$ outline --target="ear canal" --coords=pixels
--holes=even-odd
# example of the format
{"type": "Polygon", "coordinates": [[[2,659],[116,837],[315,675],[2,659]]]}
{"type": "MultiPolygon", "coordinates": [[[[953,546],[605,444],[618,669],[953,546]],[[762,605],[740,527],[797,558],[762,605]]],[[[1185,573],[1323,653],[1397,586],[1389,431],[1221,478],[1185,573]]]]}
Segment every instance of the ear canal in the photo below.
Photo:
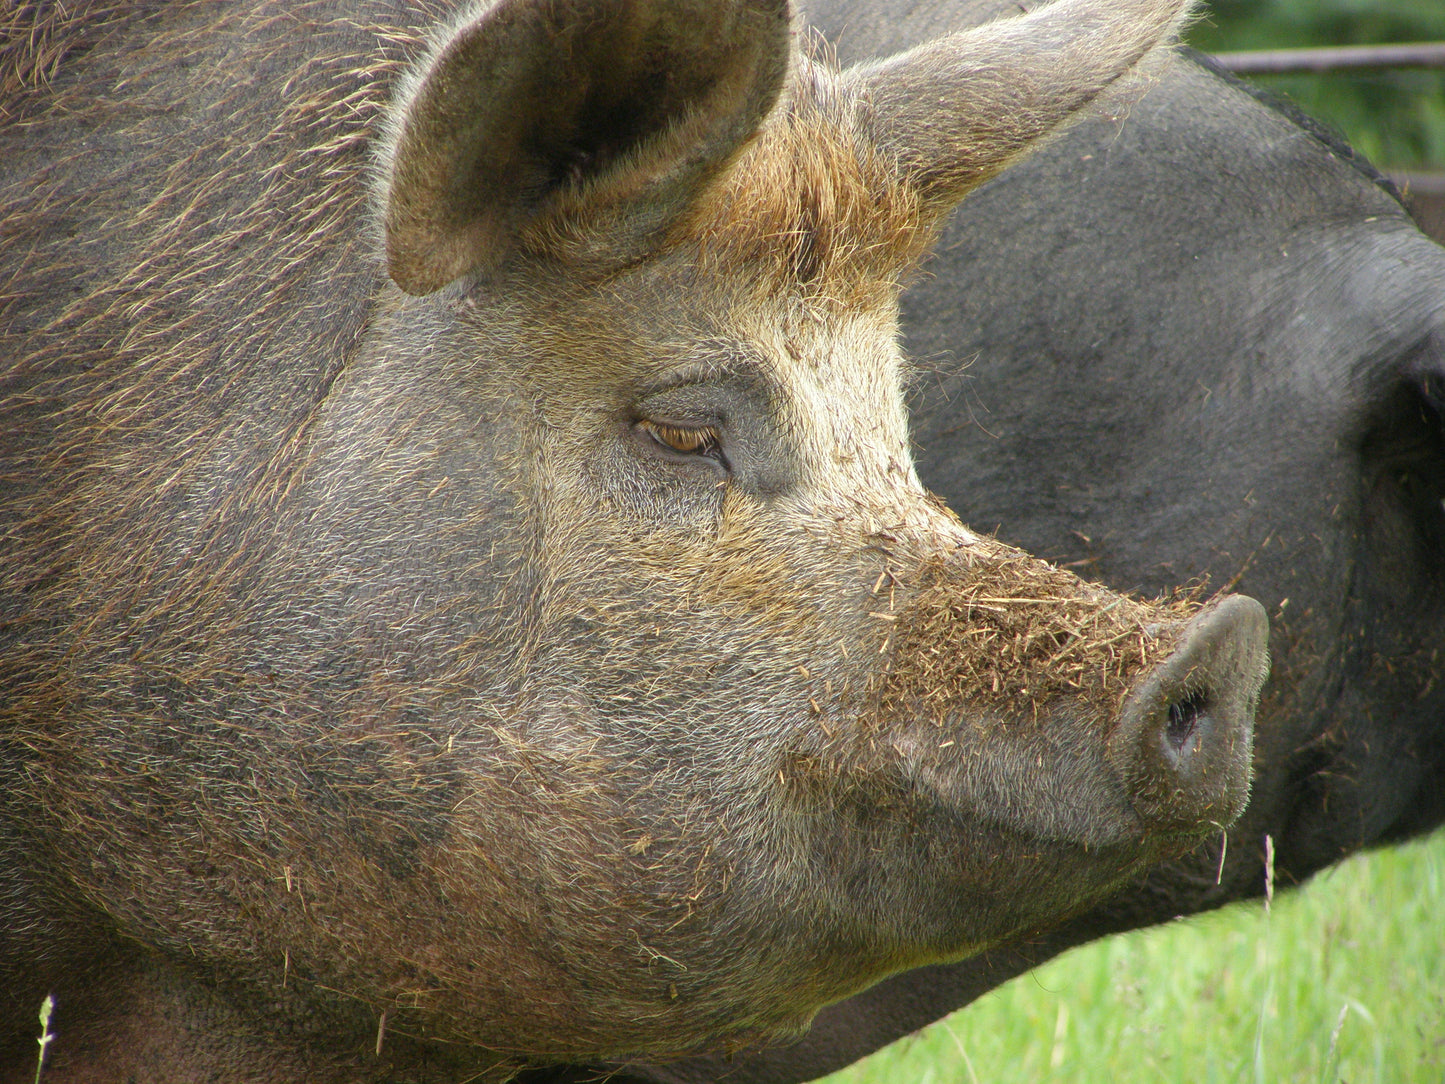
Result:
{"type": "Polygon", "coordinates": [[[966,192],[1002,170],[1034,143],[1060,127],[1159,45],[1172,42],[1189,16],[1192,0],[1057,0],[1026,15],[1001,20],[931,42],[885,60],[858,66],[843,74],[844,87],[858,101],[864,130],[879,148],[896,160],[904,179],[937,214],[951,209],[966,192]]]}
{"type": "Polygon", "coordinates": [[[399,287],[413,294],[430,293],[465,275],[493,271],[514,249],[523,233],[564,209],[575,223],[594,219],[596,250],[634,257],[685,208],[755,130],[774,104],[786,80],[792,49],[791,18],[786,0],[501,0],[461,26],[440,46],[395,105],[385,159],[383,209],[388,271],[399,287]]]}

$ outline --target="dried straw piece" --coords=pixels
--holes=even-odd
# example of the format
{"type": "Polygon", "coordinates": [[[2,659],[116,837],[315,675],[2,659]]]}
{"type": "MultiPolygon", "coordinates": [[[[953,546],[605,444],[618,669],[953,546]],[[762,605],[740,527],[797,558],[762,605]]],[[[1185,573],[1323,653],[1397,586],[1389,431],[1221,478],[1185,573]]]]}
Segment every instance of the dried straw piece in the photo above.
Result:
{"type": "Polygon", "coordinates": [[[1144,670],[1158,663],[1176,646],[1179,624],[1199,608],[1196,599],[1147,602],[1102,591],[1051,565],[1002,546],[991,546],[963,561],[927,560],[908,584],[912,597],[893,625],[893,648],[886,672],[874,682],[874,714],[881,719],[927,714],[939,725],[964,713],[1023,719],[1037,718],[1041,707],[1062,697],[1079,698],[1108,715],[1114,713],[1144,670]]]}

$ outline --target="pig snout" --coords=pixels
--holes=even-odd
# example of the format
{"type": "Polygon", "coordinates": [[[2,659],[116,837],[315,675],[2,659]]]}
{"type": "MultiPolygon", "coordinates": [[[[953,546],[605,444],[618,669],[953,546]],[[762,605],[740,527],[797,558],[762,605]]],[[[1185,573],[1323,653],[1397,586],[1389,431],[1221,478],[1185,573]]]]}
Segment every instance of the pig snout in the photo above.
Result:
{"type": "Polygon", "coordinates": [[[1001,551],[945,569],[922,586],[900,624],[899,644],[880,703],[894,718],[905,719],[909,708],[922,708],[922,736],[900,746],[913,778],[975,819],[1024,838],[1101,848],[1149,841],[1166,851],[1226,826],[1241,814],[1249,796],[1254,710],[1267,670],[1267,618],[1260,604],[1245,596],[1226,597],[1197,610],[1188,603],[1149,603],[1085,590],[1058,569],[1001,551]],[[946,730],[946,743],[928,736],[946,730]]]}
{"type": "Polygon", "coordinates": [[[1241,813],[1249,796],[1255,703],[1268,669],[1267,652],[1268,619],[1261,605],[1249,597],[1233,596],[1221,600],[1184,623],[1176,649],[1148,674],[1127,701],[1110,743],[1110,755],[1123,778],[1132,808],[1147,829],[1160,832],[1196,832],[1211,825],[1225,826],[1241,813]]]}

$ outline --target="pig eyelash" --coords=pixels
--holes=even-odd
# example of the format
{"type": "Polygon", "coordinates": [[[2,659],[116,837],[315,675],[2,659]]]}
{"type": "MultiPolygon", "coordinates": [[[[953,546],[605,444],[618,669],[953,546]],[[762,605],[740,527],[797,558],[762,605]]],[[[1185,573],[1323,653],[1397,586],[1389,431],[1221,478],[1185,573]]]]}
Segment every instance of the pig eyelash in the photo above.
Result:
{"type": "Polygon", "coordinates": [[[648,433],[657,443],[678,454],[711,458],[723,463],[719,432],[715,426],[680,426],[643,419],[636,423],[637,427],[648,433]]]}

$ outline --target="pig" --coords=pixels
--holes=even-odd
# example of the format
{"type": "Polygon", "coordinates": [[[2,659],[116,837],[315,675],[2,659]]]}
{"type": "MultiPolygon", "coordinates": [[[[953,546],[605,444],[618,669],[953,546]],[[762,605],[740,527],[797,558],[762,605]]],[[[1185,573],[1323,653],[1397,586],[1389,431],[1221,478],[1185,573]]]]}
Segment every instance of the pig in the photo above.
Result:
{"type": "Polygon", "coordinates": [[[50,996],[44,1080],[505,1081],[529,1066],[675,1057],[777,1042],[801,1032],[819,1009],[906,968],[963,958],[1054,925],[1156,863],[1223,832],[1248,802],[1254,709],[1266,667],[1264,610],[1245,596],[1136,598],[1107,591],[966,527],[920,483],[910,458],[897,318],[899,290],[961,197],[1099,97],[1146,93],[1151,56],[1187,15],[1177,0],[1072,0],[843,71],[801,47],[795,16],[780,0],[509,0],[459,6],[256,2],[24,6],[11,13],[3,79],[3,458],[0,462],[0,1079],[32,1079],[38,1006],[50,996]]]}

